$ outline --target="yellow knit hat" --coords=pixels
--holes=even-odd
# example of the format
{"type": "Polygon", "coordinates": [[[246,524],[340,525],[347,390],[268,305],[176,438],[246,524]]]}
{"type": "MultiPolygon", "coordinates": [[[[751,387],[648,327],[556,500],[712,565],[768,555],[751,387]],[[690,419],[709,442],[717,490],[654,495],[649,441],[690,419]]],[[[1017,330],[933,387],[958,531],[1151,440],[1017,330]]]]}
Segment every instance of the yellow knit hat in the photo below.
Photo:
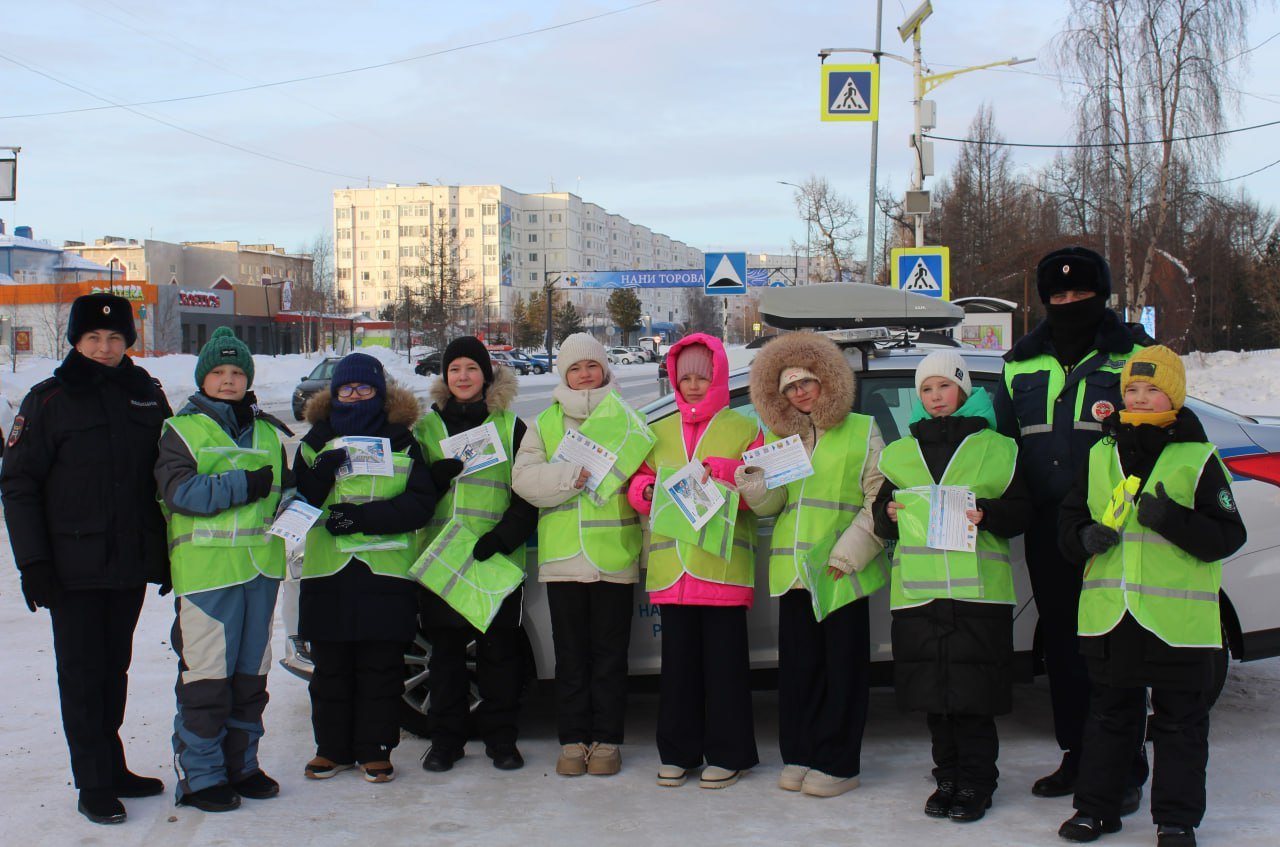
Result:
{"type": "Polygon", "coordinates": [[[1169,348],[1162,345],[1155,345],[1141,349],[1127,361],[1122,373],[1120,386],[1122,397],[1130,382],[1145,382],[1150,383],[1168,396],[1174,410],[1180,410],[1184,404],[1186,396],[1186,386],[1184,366],[1179,356],[1169,348]]]}

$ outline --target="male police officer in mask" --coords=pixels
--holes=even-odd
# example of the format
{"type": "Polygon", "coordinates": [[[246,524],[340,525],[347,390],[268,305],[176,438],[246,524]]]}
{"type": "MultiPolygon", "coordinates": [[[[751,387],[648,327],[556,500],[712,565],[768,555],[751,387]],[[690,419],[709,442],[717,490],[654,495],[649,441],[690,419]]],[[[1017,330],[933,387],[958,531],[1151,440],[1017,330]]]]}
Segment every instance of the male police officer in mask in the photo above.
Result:
{"type": "MultiPolygon", "coordinates": [[[[1005,391],[996,393],[997,414],[1001,423],[1013,422],[1011,435],[1018,439],[1034,508],[1034,518],[1025,535],[1027,564],[1040,617],[1040,634],[1048,674],[1056,738],[1065,755],[1057,771],[1034,782],[1032,793],[1046,797],[1067,796],[1074,790],[1089,699],[1090,685],[1085,662],[1078,652],[1077,615],[1082,579],[1081,567],[1066,560],[1058,549],[1058,507],[1087,461],[1089,450],[1102,435],[1101,421],[1122,406],[1119,382],[1127,358],[1152,341],[1140,328],[1127,325],[1106,305],[1111,292],[1110,270],[1104,257],[1088,249],[1071,245],[1046,255],[1037,266],[1037,289],[1048,316],[1006,354],[1003,377],[1005,391]]],[[[1125,815],[1137,809],[1148,770],[1144,750],[1137,750],[1124,805],[1125,815]]]]}

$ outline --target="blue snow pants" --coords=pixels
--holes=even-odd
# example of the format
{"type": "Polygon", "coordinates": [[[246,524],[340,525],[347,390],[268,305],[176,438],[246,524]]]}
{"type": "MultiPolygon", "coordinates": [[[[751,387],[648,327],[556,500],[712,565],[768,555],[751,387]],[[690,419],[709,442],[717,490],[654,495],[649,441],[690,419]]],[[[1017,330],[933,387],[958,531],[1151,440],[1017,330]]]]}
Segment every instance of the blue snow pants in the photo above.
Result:
{"type": "Polygon", "coordinates": [[[240,781],[258,770],[257,748],[264,731],[262,717],[268,698],[266,679],[271,660],[270,645],[273,617],[280,581],[260,575],[247,583],[177,597],[171,642],[179,658],[179,672],[175,688],[177,704],[173,741],[177,777],[176,799],[208,787],[240,781]]]}

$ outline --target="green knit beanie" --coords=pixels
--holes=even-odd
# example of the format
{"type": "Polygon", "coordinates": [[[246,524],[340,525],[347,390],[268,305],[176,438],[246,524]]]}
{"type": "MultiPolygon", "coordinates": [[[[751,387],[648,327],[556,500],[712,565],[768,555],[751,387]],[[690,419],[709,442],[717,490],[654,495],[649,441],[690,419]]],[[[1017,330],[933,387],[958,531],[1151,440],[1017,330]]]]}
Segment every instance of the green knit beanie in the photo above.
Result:
{"type": "Polygon", "coordinates": [[[230,328],[223,326],[216,329],[199,354],[195,370],[196,388],[200,389],[207,374],[216,367],[226,364],[234,365],[240,368],[247,376],[247,388],[252,388],[254,376],[254,362],[247,345],[235,336],[230,328]]]}

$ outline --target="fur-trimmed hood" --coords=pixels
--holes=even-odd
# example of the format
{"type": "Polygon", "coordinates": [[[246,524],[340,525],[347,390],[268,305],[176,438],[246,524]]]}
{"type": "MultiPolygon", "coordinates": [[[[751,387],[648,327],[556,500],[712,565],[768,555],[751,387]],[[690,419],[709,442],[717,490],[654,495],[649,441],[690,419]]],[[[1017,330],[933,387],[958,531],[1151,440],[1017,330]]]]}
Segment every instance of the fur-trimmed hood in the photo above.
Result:
{"type": "MultiPolygon", "coordinates": [[[[417,421],[421,414],[420,404],[416,396],[407,388],[388,378],[386,384],[386,395],[384,406],[387,422],[401,425],[407,428],[412,426],[417,421]]],[[[325,389],[310,397],[304,409],[304,419],[313,425],[320,421],[328,420],[333,399],[331,389],[325,389]]]]}
{"type": "Polygon", "coordinates": [[[856,390],[854,375],[838,346],[828,338],[811,332],[793,332],[781,336],[766,344],[752,361],[749,380],[750,395],[755,408],[765,426],[775,434],[784,437],[809,431],[811,425],[825,431],[839,425],[852,410],[856,390]],[[781,372],[788,367],[801,367],[812,372],[822,384],[822,392],[809,415],[799,412],[778,389],[781,372]]]}
{"type": "MultiPolygon", "coordinates": [[[[507,366],[494,364],[493,369],[493,381],[485,387],[484,400],[490,413],[499,412],[507,410],[518,394],[519,384],[513,370],[507,366]]],[[[451,396],[443,372],[432,381],[429,392],[429,397],[436,408],[443,409],[451,396]]]]}

